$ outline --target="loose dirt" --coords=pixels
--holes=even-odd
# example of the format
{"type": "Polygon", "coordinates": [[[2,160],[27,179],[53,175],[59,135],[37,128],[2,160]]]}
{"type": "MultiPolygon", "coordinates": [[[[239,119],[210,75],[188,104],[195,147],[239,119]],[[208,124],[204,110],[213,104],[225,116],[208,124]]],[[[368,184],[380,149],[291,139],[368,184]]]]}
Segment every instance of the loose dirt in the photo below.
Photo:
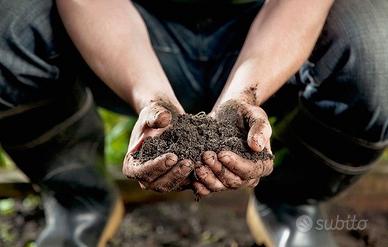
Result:
{"type": "Polygon", "coordinates": [[[219,121],[206,115],[205,113],[200,113],[196,115],[188,114],[179,115],[172,120],[172,127],[163,132],[160,136],[146,139],[140,150],[134,154],[134,157],[141,160],[142,162],[153,159],[165,153],[173,153],[177,155],[179,159],[190,159],[193,161],[200,161],[203,151],[213,151],[217,153],[226,150],[231,151],[243,157],[254,161],[272,159],[273,155],[269,153],[265,149],[261,152],[253,152],[247,144],[247,133],[246,128],[238,128],[234,118],[228,117],[223,121],[219,121]]]}

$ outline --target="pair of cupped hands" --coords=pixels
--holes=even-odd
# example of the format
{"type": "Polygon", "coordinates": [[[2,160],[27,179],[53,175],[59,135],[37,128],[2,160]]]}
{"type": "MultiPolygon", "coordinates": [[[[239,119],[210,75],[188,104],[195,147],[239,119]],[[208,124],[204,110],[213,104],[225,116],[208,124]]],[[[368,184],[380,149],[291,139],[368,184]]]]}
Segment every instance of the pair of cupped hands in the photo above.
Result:
{"type": "MultiPolygon", "coordinates": [[[[216,153],[210,150],[203,153],[200,161],[194,161],[187,159],[179,160],[175,153],[167,153],[143,163],[133,157],[134,153],[139,150],[147,137],[157,136],[170,127],[173,117],[184,112],[183,108],[161,100],[157,100],[144,107],[140,113],[131,135],[128,152],[125,158],[123,166],[123,173],[129,178],[137,180],[142,188],[160,192],[179,191],[191,188],[197,196],[204,197],[214,192],[245,187],[254,188],[259,182],[260,178],[271,173],[274,164],[272,159],[253,161],[244,158],[230,151],[223,151],[216,153]],[[190,176],[193,171],[196,176],[190,176]]],[[[271,153],[270,138],[272,131],[265,111],[259,107],[243,101],[229,100],[212,111],[209,116],[219,120],[232,109],[238,118],[237,125],[241,128],[247,128],[248,133],[247,142],[250,148],[255,152],[261,152],[264,148],[271,153]]]]}

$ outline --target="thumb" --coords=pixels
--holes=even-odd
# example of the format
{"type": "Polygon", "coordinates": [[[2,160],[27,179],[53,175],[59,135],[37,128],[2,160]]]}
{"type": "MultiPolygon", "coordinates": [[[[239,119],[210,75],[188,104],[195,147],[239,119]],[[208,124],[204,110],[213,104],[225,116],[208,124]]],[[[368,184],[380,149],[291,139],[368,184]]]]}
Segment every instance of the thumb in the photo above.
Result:
{"type": "Polygon", "coordinates": [[[247,141],[249,146],[253,151],[258,152],[262,151],[267,145],[269,142],[271,136],[272,130],[270,125],[265,121],[258,121],[257,123],[253,124],[248,133],[248,136],[247,141]]]}
{"type": "Polygon", "coordinates": [[[164,128],[168,126],[171,122],[172,118],[172,116],[171,112],[162,106],[158,105],[154,105],[147,111],[144,118],[146,127],[157,129],[160,128],[164,128]]]}
{"type": "Polygon", "coordinates": [[[250,129],[249,129],[247,141],[249,146],[253,151],[258,152],[262,151],[267,145],[269,143],[272,132],[272,129],[269,123],[268,118],[264,110],[260,108],[256,107],[252,107],[246,116],[249,124],[250,129]]]}

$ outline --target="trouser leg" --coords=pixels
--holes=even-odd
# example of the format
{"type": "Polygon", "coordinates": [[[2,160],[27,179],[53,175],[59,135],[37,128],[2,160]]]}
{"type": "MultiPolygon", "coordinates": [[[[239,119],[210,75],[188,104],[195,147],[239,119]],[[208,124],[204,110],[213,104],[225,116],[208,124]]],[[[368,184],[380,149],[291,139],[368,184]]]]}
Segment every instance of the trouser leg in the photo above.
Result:
{"type": "Polygon", "coordinates": [[[113,186],[105,177],[103,163],[104,139],[102,123],[94,106],[90,92],[85,94],[69,92],[69,95],[81,96],[73,103],[79,106],[77,110],[56,124],[48,127],[45,131],[36,135],[33,139],[25,140],[24,133],[29,133],[35,126],[48,124],[44,116],[56,118],[72,106],[68,106],[59,99],[54,100],[46,105],[15,115],[10,115],[0,121],[2,146],[23,172],[35,183],[39,185],[41,189],[46,218],[46,226],[37,241],[38,246],[103,246],[119,224],[122,211],[122,207],[117,193],[113,186]]]}
{"type": "Polygon", "coordinates": [[[334,196],[344,190],[369,170],[387,145],[388,107],[388,47],[385,41],[388,37],[388,2],[383,0],[340,0],[335,2],[330,12],[321,35],[309,60],[295,77],[264,105],[267,112],[277,118],[273,127],[273,135],[272,146],[276,156],[274,170],[272,174],[262,180],[255,190],[255,197],[250,198],[247,213],[247,221],[252,234],[257,243],[263,243],[267,246],[337,246],[328,229],[319,228],[317,224],[328,217],[320,210],[318,203],[334,196]]]}
{"type": "Polygon", "coordinates": [[[39,246],[103,246],[120,222],[122,207],[117,193],[104,175],[103,168],[103,150],[104,139],[103,126],[94,105],[91,93],[75,81],[78,59],[65,34],[53,1],[33,1],[18,0],[14,1],[0,1],[1,30],[0,47],[1,51],[0,62],[0,142],[19,168],[35,183],[39,185],[41,189],[47,224],[37,241],[39,246]]]}
{"type": "Polygon", "coordinates": [[[299,82],[296,86],[288,85],[266,105],[271,112],[271,107],[279,109],[279,105],[288,103],[281,100],[281,95],[286,95],[290,88],[296,88],[294,96],[297,97],[295,108],[286,114],[280,116],[274,127],[274,148],[283,151],[278,153],[278,163],[275,167],[273,174],[263,180],[255,190],[259,200],[271,202],[276,201],[298,204],[313,200],[321,200],[332,197],[342,191],[368,171],[387,145],[388,132],[388,45],[385,41],[388,37],[388,2],[380,0],[372,1],[353,0],[355,1],[336,1],[330,13],[322,33],[310,58],[310,62],[297,77],[299,82]]]}

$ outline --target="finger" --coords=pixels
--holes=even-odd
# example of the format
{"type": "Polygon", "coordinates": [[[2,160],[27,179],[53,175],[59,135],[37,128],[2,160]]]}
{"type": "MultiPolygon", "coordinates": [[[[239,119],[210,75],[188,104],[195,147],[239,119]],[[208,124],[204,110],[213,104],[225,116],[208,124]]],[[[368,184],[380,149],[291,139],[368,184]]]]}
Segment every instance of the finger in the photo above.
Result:
{"type": "Polygon", "coordinates": [[[238,176],[243,180],[248,180],[253,178],[257,178],[263,175],[267,166],[272,164],[272,159],[266,160],[259,160],[255,162],[245,159],[234,153],[230,151],[221,151],[217,156],[218,160],[232,172],[238,176]]]}
{"type": "Polygon", "coordinates": [[[251,127],[248,133],[247,141],[249,146],[253,151],[258,152],[262,151],[269,141],[272,133],[272,129],[268,121],[263,121],[265,120],[260,119],[251,127]]]}
{"type": "MultiPolygon", "coordinates": [[[[188,177],[186,178],[175,187],[170,190],[173,191],[182,191],[187,189],[191,189],[192,188],[191,179],[188,177]]],[[[141,188],[143,189],[147,189],[148,187],[141,182],[139,182],[141,188]]]]}
{"type": "Polygon", "coordinates": [[[173,116],[184,113],[184,111],[180,104],[175,105],[167,101],[158,100],[151,103],[140,112],[139,117],[131,133],[131,135],[128,149],[130,153],[134,153],[140,149],[143,143],[145,138],[160,135],[166,128],[170,126],[173,116]]]}
{"type": "Polygon", "coordinates": [[[142,112],[140,117],[143,119],[147,127],[152,128],[163,128],[167,127],[170,123],[172,118],[172,116],[171,112],[164,107],[156,103],[152,103],[150,107],[147,108],[142,112]]]}
{"type": "Polygon", "coordinates": [[[251,179],[247,181],[246,180],[245,186],[249,188],[253,188],[257,186],[260,180],[261,179],[257,178],[255,179],[251,179]]]}
{"type": "Polygon", "coordinates": [[[246,116],[247,116],[248,121],[250,129],[248,133],[247,141],[249,146],[253,151],[258,152],[262,151],[269,141],[272,133],[272,129],[268,120],[266,113],[261,108],[257,107],[251,107],[246,116]]]}
{"type": "Polygon", "coordinates": [[[131,138],[133,140],[129,143],[133,144],[132,146],[128,147],[128,153],[132,155],[133,154],[140,150],[144,142],[145,138],[144,132],[142,135],[141,133],[141,136],[136,138],[132,138],[132,135],[131,138]],[[136,140],[138,141],[135,141],[136,140]]]}
{"type": "MultiPolygon", "coordinates": [[[[273,155],[272,158],[267,160],[268,161],[265,161],[264,171],[262,176],[267,176],[272,173],[273,169],[273,165],[274,157],[273,155]]],[[[269,142],[265,148],[269,154],[270,153],[272,156],[272,152],[270,142],[269,142]]]]}
{"type": "Polygon", "coordinates": [[[218,179],[210,169],[209,167],[202,165],[197,165],[195,168],[195,173],[197,178],[206,188],[212,192],[216,192],[226,190],[226,188],[222,182],[218,179]]]}
{"type": "Polygon", "coordinates": [[[193,189],[195,194],[201,198],[202,197],[204,197],[210,194],[211,192],[202,184],[200,182],[194,181],[193,184],[193,189]]]}
{"type": "Polygon", "coordinates": [[[243,183],[240,177],[232,173],[229,169],[222,165],[222,163],[217,159],[217,155],[215,152],[211,151],[205,151],[202,157],[203,163],[209,167],[217,178],[221,181],[222,184],[228,188],[232,189],[236,189],[240,187],[241,187],[242,183],[243,183]]]}
{"type": "Polygon", "coordinates": [[[128,152],[132,154],[140,150],[144,142],[147,137],[151,137],[158,136],[165,131],[166,128],[153,129],[151,128],[145,128],[147,129],[143,129],[141,133],[143,133],[136,139],[131,137],[132,141],[129,143],[133,145],[127,150],[129,150],[128,152]]]}
{"type": "Polygon", "coordinates": [[[180,183],[186,179],[194,169],[194,165],[192,161],[185,159],[187,160],[182,160],[177,163],[172,169],[162,176],[158,178],[150,184],[149,184],[148,188],[159,192],[167,192],[172,191],[178,187],[179,187],[180,183]]]}
{"type": "Polygon", "coordinates": [[[138,119],[135,124],[132,131],[131,132],[130,139],[128,147],[128,153],[132,154],[139,150],[144,140],[144,135],[143,131],[144,123],[138,119]]]}
{"type": "Polygon", "coordinates": [[[166,173],[177,163],[178,158],[175,154],[171,153],[167,153],[156,158],[152,160],[142,163],[138,160],[134,159],[131,154],[127,154],[123,166],[123,174],[129,178],[137,179],[145,183],[149,183],[166,173]]]}

